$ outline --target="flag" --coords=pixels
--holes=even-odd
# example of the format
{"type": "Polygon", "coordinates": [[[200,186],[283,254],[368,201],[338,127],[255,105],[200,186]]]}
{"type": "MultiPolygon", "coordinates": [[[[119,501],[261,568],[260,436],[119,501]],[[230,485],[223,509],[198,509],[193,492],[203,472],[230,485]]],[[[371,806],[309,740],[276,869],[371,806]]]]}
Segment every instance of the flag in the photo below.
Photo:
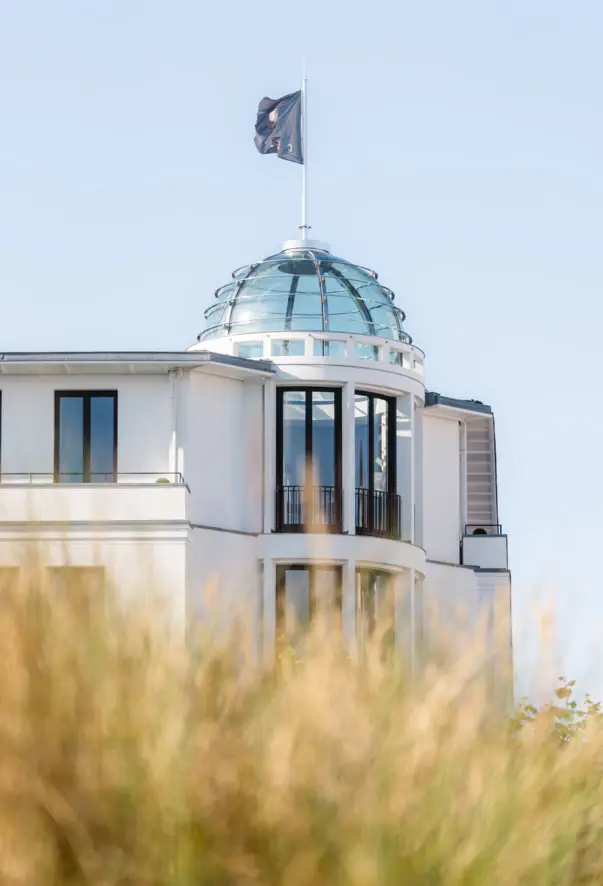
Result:
{"type": "Polygon", "coordinates": [[[302,103],[302,94],[301,90],[278,99],[264,97],[259,104],[257,114],[255,143],[259,152],[263,154],[276,153],[280,158],[300,164],[304,163],[301,125],[302,103]]]}

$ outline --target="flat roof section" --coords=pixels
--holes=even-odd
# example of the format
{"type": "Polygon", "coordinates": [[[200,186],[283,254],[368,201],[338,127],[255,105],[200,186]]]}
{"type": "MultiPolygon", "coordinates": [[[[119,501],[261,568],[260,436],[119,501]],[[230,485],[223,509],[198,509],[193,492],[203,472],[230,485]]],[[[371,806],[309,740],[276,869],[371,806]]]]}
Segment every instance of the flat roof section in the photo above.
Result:
{"type": "Polygon", "coordinates": [[[264,374],[272,374],[276,371],[272,361],[251,359],[207,351],[179,352],[117,351],[113,352],[92,351],[88,352],[0,352],[0,373],[12,367],[48,364],[53,366],[86,365],[107,365],[116,364],[128,366],[149,365],[179,368],[195,368],[210,364],[214,364],[264,374]]]}
{"type": "Polygon", "coordinates": [[[448,397],[440,394],[436,392],[426,391],[425,402],[425,407],[443,406],[470,411],[486,415],[492,415],[492,411],[491,407],[477,400],[467,400],[448,397]]]}

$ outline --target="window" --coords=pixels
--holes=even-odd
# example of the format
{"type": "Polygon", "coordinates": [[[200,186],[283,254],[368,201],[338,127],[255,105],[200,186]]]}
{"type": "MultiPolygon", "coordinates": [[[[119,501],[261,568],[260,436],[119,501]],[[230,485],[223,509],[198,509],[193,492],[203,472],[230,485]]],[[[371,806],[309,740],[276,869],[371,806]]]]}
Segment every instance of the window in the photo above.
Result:
{"type": "Polygon", "coordinates": [[[378,361],[380,348],[378,346],[356,343],[354,352],[356,360],[371,360],[378,361]]]}
{"type": "Polygon", "coordinates": [[[328,340],[316,339],[314,341],[313,350],[314,356],[327,357],[346,357],[346,342],[339,340],[328,340]]]}
{"type": "Polygon", "coordinates": [[[94,483],[117,482],[117,393],[104,391],[86,392],[79,391],[57,392],[55,394],[55,443],[54,480],[59,483],[94,483]]]}
{"type": "Polygon", "coordinates": [[[358,634],[362,638],[376,636],[383,640],[386,646],[393,647],[395,632],[395,611],[394,578],[392,574],[383,571],[368,569],[356,569],[356,603],[358,634]]]}
{"type": "Polygon", "coordinates": [[[356,496],[356,532],[360,534],[381,535],[399,539],[401,527],[401,508],[400,499],[396,492],[396,400],[369,393],[357,392],[355,398],[355,474],[356,496]]]}
{"type": "Polygon", "coordinates": [[[263,341],[240,343],[237,348],[237,355],[240,357],[250,359],[262,359],[264,352],[264,345],[263,341]]]}
{"type": "Polygon", "coordinates": [[[301,339],[295,339],[291,340],[272,340],[271,347],[272,356],[304,356],[305,352],[305,341],[301,339]]]}
{"type": "Polygon", "coordinates": [[[276,622],[277,640],[288,642],[306,630],[317,613],[330,614],[334,615],[336,628],[341,629],[342,595],[341,566],[314,566],[291,564],[277,567],[276,582],[276,622]]]}
{"type": "Polygon", "coordinates": [[[276,466],[277,488],[277,530],[282,531],[339,531],[341,520],[341,389],[289,389],[279,388],[277,392],[277,417],[276,466]]]}

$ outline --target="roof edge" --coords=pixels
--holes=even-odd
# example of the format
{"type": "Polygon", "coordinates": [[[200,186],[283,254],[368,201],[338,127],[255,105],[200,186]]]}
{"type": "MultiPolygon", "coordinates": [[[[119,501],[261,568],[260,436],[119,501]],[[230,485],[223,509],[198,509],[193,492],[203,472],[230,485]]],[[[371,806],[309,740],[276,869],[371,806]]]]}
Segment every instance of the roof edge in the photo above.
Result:
{"type": "Polygon", "coordinates": [[[493,415],[492,408],[488,405],[473,399],[467,400],[448,397],[436,392],[426,391],[425,400],[425,407],[443,406],[470,411],[486,415],[493,415]]]}
{"type": "Polygon", "coordinates": [[[12,365],[19,364],[103,364],[161,364],[185,367],[212,363],[243,368],[262,373],[275,373],[273,361],[246,358],[208,351],[200,350],[191,352],[173,351],[138,351],[40,352],[0,352],[0,367],[4,364],[12,365]]]}

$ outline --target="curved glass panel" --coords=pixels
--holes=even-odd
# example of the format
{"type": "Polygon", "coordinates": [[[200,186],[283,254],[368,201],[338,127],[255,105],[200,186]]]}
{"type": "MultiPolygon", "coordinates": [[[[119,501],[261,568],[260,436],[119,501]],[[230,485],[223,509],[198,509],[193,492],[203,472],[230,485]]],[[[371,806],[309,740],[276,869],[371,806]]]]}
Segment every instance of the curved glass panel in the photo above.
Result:
{"type": "Polygon", "coordinates": [[[282,331],[321,331],[368,335],[410,342],[410,337],[401,329],[405,314],[394,305],[392,292],[378,282],[376,274],[320,249],[296,249],[274,255],[259,263],[238,269],[234,274],[235,280],[216,292],[217,301],[205,311],[206,329],[197,337],[202,340],[235,334],[282,331]]]}

